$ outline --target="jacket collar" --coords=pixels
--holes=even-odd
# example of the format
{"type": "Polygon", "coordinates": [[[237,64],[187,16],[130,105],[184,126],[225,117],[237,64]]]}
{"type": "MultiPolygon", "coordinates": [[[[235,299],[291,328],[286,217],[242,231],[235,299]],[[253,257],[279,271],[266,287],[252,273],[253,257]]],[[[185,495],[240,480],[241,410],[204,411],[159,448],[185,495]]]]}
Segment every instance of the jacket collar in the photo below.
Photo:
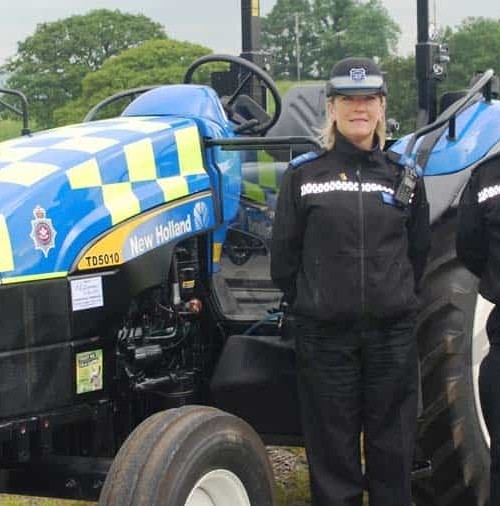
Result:
{"type": "Polygon", "coordinates": [[[341,153],[358,158],[368,159],[370,160],[374,159],[377,154],[381,153],[377,137],[375,143],[373,147],[369,150],[364,150],[358,147],[353,144],[344,136],[336,129],[335,134],[335,142],[333,150],[337,152],[341,153]]]}

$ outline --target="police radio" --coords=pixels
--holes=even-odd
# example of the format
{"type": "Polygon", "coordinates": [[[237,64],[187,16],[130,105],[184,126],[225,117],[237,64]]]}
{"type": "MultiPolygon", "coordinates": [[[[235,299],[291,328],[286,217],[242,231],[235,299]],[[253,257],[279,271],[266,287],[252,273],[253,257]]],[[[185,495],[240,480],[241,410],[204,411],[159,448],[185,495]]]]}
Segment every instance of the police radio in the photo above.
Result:
{"type": "Polygon", "coordinates": [[[401,205],[405,207],[409,205],[417,183],[417,181],[423,171],[417,166],[413,160],[406,158],[400,181],[394,196],[394,200],[401,205]]]}

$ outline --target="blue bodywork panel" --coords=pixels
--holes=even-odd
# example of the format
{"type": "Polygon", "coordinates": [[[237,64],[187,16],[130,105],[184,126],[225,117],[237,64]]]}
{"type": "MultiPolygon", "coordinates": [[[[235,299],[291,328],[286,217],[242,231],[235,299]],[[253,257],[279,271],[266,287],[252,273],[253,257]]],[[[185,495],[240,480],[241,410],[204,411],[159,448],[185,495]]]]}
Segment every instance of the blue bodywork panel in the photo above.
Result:
{"type": "MultiPolygon", "coordinates": [[[[221,103],[215,91],[207,86],[191,84],[161,86],[143,94],[135,100],[123,111],[122,116],[154,116],[158,115],[188,117],[195,121],[202,137],[214,139],[235,137],[231,124],[228,120],[221,103]]],[[[218,255],[226,234],[227,224],[231,222],[238,212],[242,187],[242,167],[239,153],[232,151],[225,151],[218,147],[213,147],[205,150],[205,159],[208,167],[216,167],[218,171],[210,171],[212,178],[211,182],[222,204],[222,218],[224,223],[214,235],[217,253],[213,255],[214,269],[218,269],[218,255]]]]}
{"type": "MultiPolygon", "coordinates": [[[[462,112],[456,119],[456,139],[448,139],[448,128],[444,131],[434,147],[425,168],[425,176],[445,175],[461,171],[474,164],[488,154],[492,147],[496,145],[500,137],[500,101],[496,100],[489,102],[483,100],[473,104],[462,112]]],[[[390,150],[399,154],[403,154],[411,135],[404,137],[392,145],[390,150]]],[[[420,138],[416,146],[417,150],[424,138],[420,138]]],[[[413,156],[416,154],[414,149],[413,156]]]]}
{"type": "MultiPolygon", "coordinates": [[[[223,138],[233,136],[231,127],[214,92],[208,87],[185,85],[158,88],[140,97],[118,118],[64,127],[0,143],[0,277],[2,283],[30,281],[66,275],[73,270],[97,240],[104,245],[106,235],[119,228],[129,233],[132,241],[142,237],[166,238],[170,240],[181,236],[190,226],[190,232],[209,230],[231,219],[237,213],[241,184],[241,165],[238,152],[223,152],[217,148],[203,149],[202,137],[223,138]]],[[[114,242],[124,250],[111,249],[103,268],[116,265],[147,251],[142,242],[135,250],[131,242],[114,242]]],[[[159,240],[155,247],[165,242],[159,240]]]]}

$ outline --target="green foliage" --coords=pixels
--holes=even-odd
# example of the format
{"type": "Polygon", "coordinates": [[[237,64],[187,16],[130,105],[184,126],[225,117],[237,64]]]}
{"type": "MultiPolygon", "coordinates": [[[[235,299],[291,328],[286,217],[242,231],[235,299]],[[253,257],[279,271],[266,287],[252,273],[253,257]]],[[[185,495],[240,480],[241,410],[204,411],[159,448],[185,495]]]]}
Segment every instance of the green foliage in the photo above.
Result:
{"type": "Polygon", "coordinates": [[[370,0],[365,3],[358,0],[313,0],[314,25],[313,29],[317,38],[315,54],[317,70],[320,77],[327,78],[333,64],[340,59],[348,56],[385,57],[395,50],[398,36],[400,32],[398,25],[392,20],[380,0],[370,0]]]}
{"type": "Polygon", "coordinates": [[[88,73],[83,80],[81,96],[55,111],[54,116],[56,123],[60,125],[81,121],[87,112],[95,105],[107,97],[126,89],[155,84],[173,84],[181,83],[187,67],[196,59],[211,52],[208,48],[187,42],[180,42],[168,38],[164,40],[156,40],[148,41],[138,47],[126,50],[119,55],[106,61],[98,71],[88,73]]]}
{"type": "Polygon", "coordinates": [[[11,73],[6,86],[23,91],[30,99],[30,114],[44,128],[53,126],[53,110],[80,96],[82,79],[88,72],[97,70],[106,59],[128,48],[135,47],[147,40],[165,38],[165,33],[161,25],[142,15],[135,15],[102,9],[92,11],[85,15],[76,15],[53,22],[39,24],[34,34],[19,42],[17,54],[8,61],[3,70],[11,73]]]}
{"type": "MultiPolygon", "coordinates": [[[[400,32],[399,26],[391,19],[387,10],[382,4],[380,0],[370,0],[364,4],[354,4],[352,17],[346,30],[346,34],[344,48],[346,52],[346,56],[362,56],[383,58],[395,53],[398,39],[400,32]]],[[[331,65],[331,59],[328,59],[329,54],[325,54],[327,63],[331,65]]]]}
{"type": "Polygon", "coordinates": [[[313,20],[309,0],[277,0],[272,10],[266,17],[262,18],[262,48],[272,55],[273,75],[277,78],[297,78],[298,72],[297,66],[296,43],[297,33],[296,29],[298,21],[298,35],[300,42],[300,57],[303,77],[310,75],[313,70],[314,60],[313,52],[315,39],[311,30],[313,20]]]}
{"type": "Polygon", "coordinates": [[[398,26],[390,17],[380,0],[369,0],[365,2],[358,0],[278,0],[270,14],[263,21],[263,48],[273,55],[273,73],[276,78],[292,78],[297,76],[295,14],[299,14],[300,26],[299,35],[302,70],[301,77],[306,78],[327,78],[332,65],[338,60],[347,56],[387,57],[394,52],[400,31],[398,26]]]}
{"type": "Polygon", "coordinates": [[[6,119],[0,119],[0,142],[6,140],[17,137],[21,135],[22,123],[21,121],[6,119]]]}
{"type": "MultiPolygon", "coordinates": [[[[447,77],[438,86],[438,96],[446,91],[455,91],[467,89],[471,79],[476,72],[492,68],[500,73],[500,20],[480,18],[467,18],[455,29],[444,27],[437,36],[438,42],[446,42],[450,49],[451,61],[448,65],[447,77]]],[[[414,131],[417,107],[417,86],[414,56],[405,58],[385,58],[382,63],[382,68],[386,71],[389,90],[387,116],[397,119],[401,126],[399,136],[414,131]]]]}
{"type": "Polygon", "coordinates": [[[454,91],[467,88],[470,80],[476,71],[484,71],[492,67],[498,75],[500,71],[500,20],[496,19],[480,18],[466,18],[456,31],[448,30],[443,35],[443,39],[449,44],[451,59],[448,77],[444,84],[447,90],[454,91]]]}
{"type": "Polygon", "coordinates": [[[395,119],[400,123],[400,129],[397,136],[404,135],[414,130],[416,125],[417,101],[417,83],[415,69],[415,60],[413,55],[408,57],[389,57],[383,60],[381,67],[386,74],[386,78],[388,87],[388,95],[386,117],[395,119]]]}

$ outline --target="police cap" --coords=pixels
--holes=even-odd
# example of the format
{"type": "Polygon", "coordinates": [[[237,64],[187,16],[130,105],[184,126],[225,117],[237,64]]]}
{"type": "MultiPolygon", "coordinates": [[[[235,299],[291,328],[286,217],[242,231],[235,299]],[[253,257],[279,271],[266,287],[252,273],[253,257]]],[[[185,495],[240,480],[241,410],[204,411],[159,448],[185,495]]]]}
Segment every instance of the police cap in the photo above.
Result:
{"type": "Polygon", "coordinates": [[[387,89],[382,73],[374,61],[369,58],[346,58],[339,61],[333,66],[330,79],[327,83],[327,88],[326,93],[328,97],[339,95],[372,95],[376,94],[387,95],[387,89]]]}

